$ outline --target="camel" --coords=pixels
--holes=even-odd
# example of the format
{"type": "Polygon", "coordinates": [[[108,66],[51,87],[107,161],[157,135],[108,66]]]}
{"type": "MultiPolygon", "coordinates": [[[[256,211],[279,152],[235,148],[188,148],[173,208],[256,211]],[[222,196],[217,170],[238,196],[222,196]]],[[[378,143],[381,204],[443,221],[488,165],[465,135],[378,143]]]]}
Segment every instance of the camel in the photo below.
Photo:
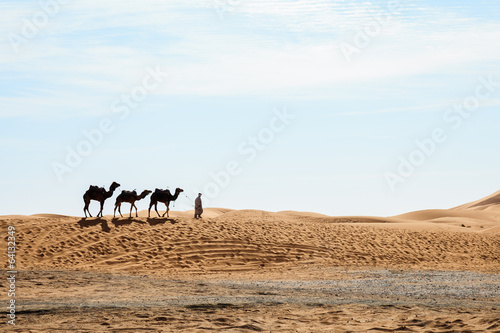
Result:
{"type": "Polygon", "coordinates": [[[92,217],[89,210],[90,201],[95,200],[100,202],[100,210],[96,217],[102,217],[102,214],[105,200],[111,197],[116,188],[117,188],[121,185],[113,181],[110,187],[109,191],[106,191],[104,187],[92,186],[92,184],[85,193],[83,197],[85,204],[84,209],[85,217],[87,217],[87,211],[90,217],[92,217]]]}
{"type": "Polygon", "coordinates": [[[157,213],[159,218],[160,216],[159,212],[158,214],[157,206],[158,202],[163,202],[166,206],[166,212],[161,216],[164,217],[166,213],[167,217],[169,217],[169,205],[171,201],[175,201],[183,190],[179,188],[176,188],[175,193],[173,196],[170,191],[168,189],[166,190],[162,190],[157,188],[153,194],[152,193],[151,198],[150,205],[148,211],[148,217],[150,217],[150,211],[152,206],[154,205],[155,206],[155,210],[157,213]]]}
{"type": "Polygon", "coordinates": [[[123,217],[122,213],[121,212],[121,205],[123,202],[127,202],[131,204],[130,213],[129,217],[133,217],[131,215],[134,206],[136,210],[136,217],[138,217],[137,207],[135,206],[135,202],[140,200],[144,198],[153,192],[149,190],[144,190],[139,196],[136,191],[137,190],[131,191],[127,191],[123,190],[120,195],[116,198],[114,213],[114,218],[116,215],[117,208],[119,212],[121,217],[123,217]]]}

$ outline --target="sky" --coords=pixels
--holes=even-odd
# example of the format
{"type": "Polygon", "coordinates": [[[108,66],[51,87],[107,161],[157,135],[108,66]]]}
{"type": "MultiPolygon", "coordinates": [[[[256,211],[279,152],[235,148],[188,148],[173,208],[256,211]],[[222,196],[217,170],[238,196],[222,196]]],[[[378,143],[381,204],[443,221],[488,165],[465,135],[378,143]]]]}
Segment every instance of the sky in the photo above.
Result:
{"type": "MultiPolygon", "coordinates": [[[[245,0],[139,1],[14,0],[0,2],[0,215],[50,213],[83,216],[83,194],[91,184],[108,187],[114,180],[122,185],[106,203],[104,213],[112,215],[115,196],[122,190],[185,189],[171,210],[190,210],[198,192],[203,192],[204,206],[246,209],[312,211],[334,216],[353,215],[390,216],[416,210],[453,207],[500,191],[500,155],[498,151],[500,112],[500,3],[496,1],[417,1],[245,0]]],[[[139,210],[148,209],[149,198],[138,203],[139,210]]],[[[90,208],[94,215],[99,211],[95,201],[90,208]]]]}

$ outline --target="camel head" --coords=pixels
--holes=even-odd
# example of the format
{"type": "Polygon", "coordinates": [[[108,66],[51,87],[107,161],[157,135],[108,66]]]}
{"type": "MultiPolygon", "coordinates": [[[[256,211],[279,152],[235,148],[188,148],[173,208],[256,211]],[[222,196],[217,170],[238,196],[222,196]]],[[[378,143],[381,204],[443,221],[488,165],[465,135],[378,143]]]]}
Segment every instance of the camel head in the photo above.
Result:
{"type": "Polygon", "coordinates": [[[141,193],[140,197],[144,198],[153,192],[149,190],[145,190],[141,193]]]}
{"type": "Polygon", "coordinates": [[[177,188],[176,188],[175,193],[172,197],[172,200],[177,200],[178,197],[181,192],[183,192],[183,189],[177,188]]]}
{"type": "Polygon", "coordinates": [[[115,191],[113,190],[117,190],[115,189],[121,186],[121,185],[115,182],[113,182],[110,187],[110,191],[113,192],[115,191]]]}

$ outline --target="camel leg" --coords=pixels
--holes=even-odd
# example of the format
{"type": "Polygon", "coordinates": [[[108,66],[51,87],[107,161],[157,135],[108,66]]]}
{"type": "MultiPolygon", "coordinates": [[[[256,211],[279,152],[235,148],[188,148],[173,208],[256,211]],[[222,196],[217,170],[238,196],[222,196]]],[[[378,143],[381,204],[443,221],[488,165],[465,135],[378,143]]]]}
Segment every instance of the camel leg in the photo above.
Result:
{"type": "Polygon", "coordinates": [[[157,213],[158,217],[160,217],[160,215],[157,208],[157,201],[155,204],[155,210],[157,213]]]}
{"type": "Polygon", "coordinates": [[[169,203],[165,203],[166,207],[166,212],[163,214],[163,218],[166,214],[168,219],[169,215],[169,203]]]}
{"type": "Polygon", "coordinates": [[[103,212],[104,202],[103,200],[100,204],[100,211],[98,215],[97,216],[97,217],[101,216],[99,217],[103,217],[103,212]]]}
{"type": "MultiPolygon", "coordinates": [[[[136,217],[138,217],[138,210],[135,204],[135,201],[133,204],[133,208],[134,206],[136,210],[136,217]]],[[[132,213],[132,209],[131,207],[131,211],[132,213]]]]}
{"type": "Polygon", "coordinates": [[[131,215],[134,205],[133,201],[131,204],[129,216],[131,219],[132,216],[131,215]]]}
{"type": "Polygon", "coordinates": [[[121,212],[121,202],[117,203],[115,206],[114,215],[114,217],[117,209],[118,209],[118,211],[121,217],[123,217],[122,213],[121,212]]]}
{"type": "Polygon", "coordinates": [[[150,216],[150,212],[152,205],[153,207],[153,203],[151,200],[150,205],[148,209],[148,219],[150,216]]]}
{"type": "Polygon", "coordinates": [[[92,216],[90,212],[89,207],[90,202],[85,202],[84,211],[85,217],[87,217],[87,211],[89,215],[89,217],[93,217],[92,216]]]}
{"type": "MultiPolygon", "coordinates": [[[[86,207],[88,214],[89,212],[89,217],[92,217],[92,213],[91,215],[90,212],[89,206],[86,207]]],[[[87,213],[85,213],[85,217],[87,217],[87,213]]],[[[85,212],[85,209],[84,210],[85,212]]]]}

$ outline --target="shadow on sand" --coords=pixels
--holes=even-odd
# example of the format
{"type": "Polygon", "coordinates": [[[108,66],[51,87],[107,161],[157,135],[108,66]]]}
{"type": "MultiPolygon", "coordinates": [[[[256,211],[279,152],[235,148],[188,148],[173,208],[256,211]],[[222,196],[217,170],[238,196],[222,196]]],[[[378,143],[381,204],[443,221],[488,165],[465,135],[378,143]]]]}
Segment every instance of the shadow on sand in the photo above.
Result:
{"type": "Polygon", "coordinates": [[[121,227],[119,226],[129,225],[133,223],[145,224],[145,222],[140,220],[128,217],[126,218],[118,218],[116,217],[112,219],[112,223],[113,223],[115,227],[121,227]]]}
{"type": "MultiPolygon", "coordinates": [[[[152,226],[169,223],[173,225],[178,223],[178,221],[172,218],[165,218],[161,217],[153,218],[147,218],[147,222],[139,219],[126,217],[128,218],[112,218],[111,223],[117,228],[122,226],[129,225],[134,223],[143,224],[143,225],[147,223],[152,226]]],[[[110,228],[106,219],[102,218],[94,218],[82,218],[78,223],[81,228],[86,228],[95,226],[100,225],[104,232],[110,232],[110,228]]]]}
{"type": "Polygon", "coordinates": [[[101,225],[102,231],[106,232],[110,232],[110,228],[108,224],[106,219],[100,218],[83,218],[77,223],[79,224],[81,228],[91,227],[94,226],[101,225]]]}
{"type": "Polygon", "coordinates": [[[164,224],[168,222],[171,224],[175,224],[178,223],[175,219],[169,218],[157,217],[159,218],[147,218],[147,222],[152,226],[158,225],[160,224],[164,224]]]}

